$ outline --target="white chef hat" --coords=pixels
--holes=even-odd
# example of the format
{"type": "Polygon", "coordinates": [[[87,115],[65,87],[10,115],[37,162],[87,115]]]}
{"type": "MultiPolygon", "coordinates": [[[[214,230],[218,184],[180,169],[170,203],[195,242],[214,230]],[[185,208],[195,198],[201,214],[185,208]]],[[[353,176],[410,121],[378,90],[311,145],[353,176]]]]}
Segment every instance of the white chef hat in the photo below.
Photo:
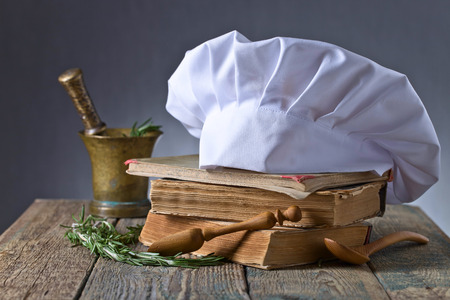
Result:
{"type": "Polygon", "coordinates": [[[362,171],[373,170],[380,174],[392,168],[394,180],[388,187],[388,203],[410,202],[416,199],[438,180],[440,164],[440,147],[435,131],[424,106],[405,75],[383,67],[368,59],[339,47],[323,42],[281,37],[255,42],[251,42],[236,30],[204,43],[186,53],[185,57],[169,81],[169,91],[166,109],[187,128],[190,134],[200,139],[200,168],[230,167],[272,173],[305,173],[362,171]]]}

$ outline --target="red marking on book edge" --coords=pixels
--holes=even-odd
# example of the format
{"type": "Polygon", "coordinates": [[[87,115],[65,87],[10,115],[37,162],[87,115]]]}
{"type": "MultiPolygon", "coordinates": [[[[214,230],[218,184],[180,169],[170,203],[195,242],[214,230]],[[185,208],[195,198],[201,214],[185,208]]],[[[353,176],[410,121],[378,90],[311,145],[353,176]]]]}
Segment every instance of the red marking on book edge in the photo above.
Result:
{"type": "Polygon", "coordinates": [[[126,165],[129,165],[131,163],[137,163],[138,161],[133,159],[129,159],[123,163],[126,165]]]}
{"type": "Polygon", "coordinates": [[[389,171],[389,175],[388,182],[392,182],[394,180],[393,171],[391,168],[389,171]]]}
{"type": "Polygon", "coordinates": [[[280,176],[283,178],[287,178],[292,179],[299,183],[301,183],[306,180],[315,178],[315,176],[309,175],[301,175],[291,176],[284,175],[280,176]]]}
{"type": "Polygon", "coordinates": [[[372,225],[369,225],[368,230],[364,243],[364,245],[368,244],[370,241],[372,231],[373,227],[372,225]]]}

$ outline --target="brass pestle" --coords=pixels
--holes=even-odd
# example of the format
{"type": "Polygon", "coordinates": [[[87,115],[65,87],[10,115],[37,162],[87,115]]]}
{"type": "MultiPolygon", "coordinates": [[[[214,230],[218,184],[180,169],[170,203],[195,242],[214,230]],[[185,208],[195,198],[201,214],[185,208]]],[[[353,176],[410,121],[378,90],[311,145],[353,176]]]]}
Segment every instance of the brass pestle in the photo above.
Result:
{"type": "Polygon", "coordinates": [[[387,247],[395,243],[403,241],[412,241],[424,244],[428,243],[429,239],[424,236],[414,232],[406,231],[400,231],[398,232],[392,233],[371,243],[365,245],[353,247],[348,247],[328,238],[324,238],[324,242],[329,251],[333,254],[338,258],[343,261],[354,264],[362,264],[367,262],[370,260],[369,256],[374,253],[387,247]]]}
{"type": "Polygon", "coordinates": [[[85,129],[84,134],[88,136],[93,135],[100,135],[106,130],[106,125],[101,120],[89,95],[84,83],[82,70],[78,68],[73,68],[65,71],[58,78],[58,80],[68,93],[81,119],[85,129]]]}
{"type": "Polygon", "coordinates": [[[282,227],[283,221],[288,220],[293,222],[297,222],[301,220],[301,209],[297,206],[292,206],[282,213],[279,209],[274,215],[272,212],[265,212],[245,221],[217,228],[194,228],[186,230],[167,236],[156,241],[149,247],[148,252],[158,253],[164,256],[171,256],[180,253],[188,253],[200,249],[205,241],[208,241],[218,236],[244,230],[257,230],[270,229],[278,222],[282,227]]]}

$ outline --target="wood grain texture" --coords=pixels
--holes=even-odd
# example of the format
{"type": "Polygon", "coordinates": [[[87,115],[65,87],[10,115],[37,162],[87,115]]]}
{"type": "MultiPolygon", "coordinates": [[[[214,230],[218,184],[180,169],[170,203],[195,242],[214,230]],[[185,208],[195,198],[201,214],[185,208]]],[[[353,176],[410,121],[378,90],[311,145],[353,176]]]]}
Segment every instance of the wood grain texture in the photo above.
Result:
{"type": "Polygon", "coordinates": [[[56,201],[36,200],[18,220],[0,237],[0,299],[73,299],[79,294],[96,260],[86,249],[78,248],[72,248],[70,242],[63,237],[65,230],[59,224],[72,225],[72,214],[78,214],[83,204],[88,204],[84,201],[66,201],[62,200],[56,201]]]}
{"type": "Polygon", "coordinates": [[[388,206],[384,218],[373,219],[374,229],[372,241],[395,231],[406,230],[417,232],[429,238],[430,242],[424,246],[411,242],[402,242],[384,249],[371,256],[371,260],[368,264],[392,299],[450,299],[450,244],[449,239],[419,208],[411,206],[388,206]]]}
{"type": "Polygon", "coordinates": [[[385,291],[371,271],[366,265],[359,266],[347,265],[336,262],[326,262],[319,268],[317,264],[278,270],[266,271],[249,267],[247,269],[247,276],[249,292],[252,299],[389,299],[385,291]]]}
{"type": "MultiPolygon", "coordinates": [[[[36,200],[30,207],[0,238],[0,299],[215,299],[450,299],[449,238],[418,208],[407,206],[387,206],[385,217],[374,219],[374,240],[395,231],[406,230],[417,232],[428,237],[431,241],[426,245],[419,245],[409,242],[403,242],[388,247],[372,255],[369,264],[356,266],[335,261],[322,263],[322,268],[315,264],[287,269],[269,271],[228,263],[221,266],[190,269],[167,267],[136,267],[105,259],[98,259],[82,247],[72,248],[68,240],[63,237],[65,229],[58,225],[72,223],[71,215],[79,212],[85,201],[55,200],[36,200]]],[[[121,219],[117,226],[119,231],[125,231],[126,226],[144,223],[143,219],[121,219]]],[[[138,244],[135,250],[146,251],[146,246],[138,244]]]]}
{"type": "MultiPolygon", "coordinates": [[[[198,269],[190,269],[174,267],[138,267],[100,258],[94,268],[82,294],[80,299],[248,299],[244,268],[239,265],[228,263],[220,266],[208,267],[202,267],[198,269]]],[[[121,219],[116,227],[119,232],[125,230],[126,226],[144,223],[145,219],[121,219]]],[[[146,251],[147,247],[139,244],[134,248],[139,251],[146,251]]]]}

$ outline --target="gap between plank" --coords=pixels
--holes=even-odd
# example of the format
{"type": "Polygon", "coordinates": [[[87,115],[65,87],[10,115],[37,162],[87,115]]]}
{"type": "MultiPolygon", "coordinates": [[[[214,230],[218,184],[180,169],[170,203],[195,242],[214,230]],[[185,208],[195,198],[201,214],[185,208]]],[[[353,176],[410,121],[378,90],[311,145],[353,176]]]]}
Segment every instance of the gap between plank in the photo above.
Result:
{"type": "Polygon", "coordinates": [[[386,290],[382,282],[381,282],[379,277],[376,272],[375,266],[370,262],[370,261],[366,263],[369,268],[372,272],[373,274],[376,278],[379,283],[385,292],[388,298],[392,300],[392,299],[389,294],[386,290]]]}
{"type": "MultiPolygon", "coordinates": [[[[96,256],[94,262],[92,263],[90,268],[88,269],[87,274],[84,278],[77,292],[74,297],[75,300],[78,300],[81,296],[91,275],[94,268],[98,261],[100,257],[101,256],[96,256]]],[[[118,219],[116,218],[112,218],[107,220],[109,222],[115,227],[117,225],[118,221],[118,219]]]]}

